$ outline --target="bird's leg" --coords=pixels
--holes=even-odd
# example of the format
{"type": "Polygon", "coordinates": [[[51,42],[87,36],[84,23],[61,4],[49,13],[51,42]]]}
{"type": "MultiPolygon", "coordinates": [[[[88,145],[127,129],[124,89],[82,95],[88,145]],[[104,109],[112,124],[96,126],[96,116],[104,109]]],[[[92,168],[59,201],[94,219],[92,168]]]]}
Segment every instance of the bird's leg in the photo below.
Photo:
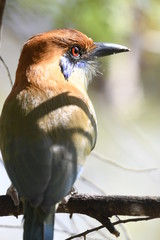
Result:
{"type": "MultiPolygon", "coordinates": [[[[79,193],[78,192],[76,188],[74,187],[72,187],[72,188],[66,196],[57,204],[56,205],[56,212],[59,206],[65,204],[63,205],[67,204],[70,198],[75,195],[79,193]]],[[[72,218],[72,214],[70,214],[70,218],[72,218]]]]}
{"type": "MultiPolygon", "coordinates": [[[[56,212],[57,210],[60,205],[63,205],[67,204],[70,198],[75,195],[79,193],[78,192],[76,188],[72,186],[72,188],[66,196],[57,204],[56,205],[56,212]]],[[[72,218],[72,215],[74,214],[70,214],[70,218],[72,218]]]]}
{"type": "Polygon", "coordinates": [[[61,203],[60,201],[58,205],[61,204],[66,204],[72,196],[76,195],[78,192],[76,188],[74,187],[72,187],[72,188],[69,192],[61,201],[61,203]]]}
{"type": "Polygon", "coordinates": [[[9,195],[12,199],[15,206],[19,206],[20,202],[20,201],[17,190],[15,188],[12,183],[9,188],[7,190],[6,195],[9,195]]]}
{"type": "Polygon", "coordinates": [[[75,186],[72,186],[71,190],[70,191],[67,195],[67,196],[70,195],[70,197],[75,195],[78,194],[78,191],[75,186]]]}
{"type": "Polygon", "coordinates": [[[73,186],[67,195],[62,199],[61,203],[67,203],[71,197],[77,194],[78,193],[77,189],[73,186]]]}

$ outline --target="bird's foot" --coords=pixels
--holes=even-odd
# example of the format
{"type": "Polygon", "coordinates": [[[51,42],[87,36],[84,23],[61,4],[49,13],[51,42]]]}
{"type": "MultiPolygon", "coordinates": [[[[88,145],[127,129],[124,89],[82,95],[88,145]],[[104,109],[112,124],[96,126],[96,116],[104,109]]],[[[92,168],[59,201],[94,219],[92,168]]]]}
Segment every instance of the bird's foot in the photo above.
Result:
{"type": "Polygon", "coordinates": [[[9,195],[13,201],[13,202],[15,206],[19,206],[20,205],[20,201],[17,190],[15,188],[12,183],[9,188],[7,190],[6,195],[9,195]]]}
{"type": "Polygon", "coordinates": [[[70,197],[75,195],[78,194],[78,189],[77,191],[76,187],[73,186],[69,193],[67,194],[71,196],[70,197]]]}
{"type": "Polygon", "coordinates": [[[60,203],[65,204],[68,202],[70,198],[78,193],[77,189],[74,187],[72,187],[72,188],[68,194],[62,199],[60,203]]]}

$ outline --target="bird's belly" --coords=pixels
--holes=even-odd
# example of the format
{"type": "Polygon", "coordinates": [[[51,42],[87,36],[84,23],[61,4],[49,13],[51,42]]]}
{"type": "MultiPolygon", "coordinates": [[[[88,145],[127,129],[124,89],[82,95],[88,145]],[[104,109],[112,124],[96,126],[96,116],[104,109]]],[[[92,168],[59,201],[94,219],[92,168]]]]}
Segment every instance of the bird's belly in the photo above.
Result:
{"type": "Polygon", "coordinates": [[[22,113],[15,100],[15,106],[11,106],[10,113],[11,118],[8,117],[8,109],[6,112],[7,119],[11,119],[13,124],[11,124],[8,120],[7,125],[4,117],[2,133],[4,131],[3,138],[4,143],[3,150],[3,156],[7,170],[12,182],[22,197],[31,202],[33,206],[37,206],[41,205],[45,208],[48,208],[52,205],[58,202],[69,192],[79,173],[79,169],[81,169],[87,156],[94,146],[96,138],[96,121],[83,101],[78,102],[77,98],[69,97],[66,105],[62,104],[65,102],[58,98],[58,102],[52,101],[52,99],[45,101],[32,109],[33,105],[39,101],[32,100],[28,94],[21,94],[18,100],[23,100],[21,104],[22,113]],[[31,110],[26,111],[24,116],[24,109],[26,108],[26,104],[29,104],[28,108],[31,107],[31,110]],[[5,142],[5,131],[8,134],[5,142]],[[14,129],[10,126],[14,124],[14,129]],[[60,104],[57,107],[56,103],[60,104]]]}

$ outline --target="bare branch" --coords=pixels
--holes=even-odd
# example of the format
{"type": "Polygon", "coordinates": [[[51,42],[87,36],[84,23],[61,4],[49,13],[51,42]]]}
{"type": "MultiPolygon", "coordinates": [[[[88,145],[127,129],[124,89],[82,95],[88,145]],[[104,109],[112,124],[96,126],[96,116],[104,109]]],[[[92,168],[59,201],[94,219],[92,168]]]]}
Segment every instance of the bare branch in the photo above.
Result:
{"type": "MultiPolygon", "coordinates": [[[[141,196],[143,197],[135,196],[121,196],[117,195],[109,196],[101,196],[81,194],[77,194],[70,197],[68,201],[60,203],[56,213],[64,213],[75,214],[73,213],[85,214],[89,216],[94,212],[96,216],[96,213],[101,214],[101,217],[105,216],[110,217],[115,215],[132,216],[143,216],[156,217],[160,217],[160,197],[155,197],[141,196]]],[[[10,197],[11,196],[3,195],[0,198],[0,216],[16,215],[15,216],[23,214],[23,204],[22,201],[18,209],[14,205],[10,197]]]]}
{"type": "Polygon", "coordinates": [[[141,216],[160,217],[160,197],[151,197],[125,196],[121,196],[117,195],[111,196],[94,196],[77,194],[77,195],[72,196],[67,203],[60,204],[57,210],[57,212],[74,214],[72,213],[90,214],[90,211],[101,213],[101,214],[110,217],[114,215],[136,216],[141,216]]]}
{"type": "Polygon", "coordinates": [[[20,204],[17,208],[15,205],[14,205],[12,200],[10,196],[6,195],[2,195],[1,197],[0,195],[0,216],[8,216],[12,215],[16,217],[19,215],[22,215],[23,213],[23,204],[21,201],[20,204]]]}
{"type": "Polygon", "coordinates": [[[140,173],[150,172],[155,171],[159,169],[155,167],[154,168],[140,169],[135,169],[126,167],[119,164],[115,162],[115,161],[105,157],[105,156],[100,155],[102,154],[97,153],[94,151],[90,153],[92,154],[91,155],[105,163],[111,164],[112,165],[123,170],[128,171],[139,173],[140,173]]]}
{"type": "MultiPolygon", "coordinates": [[[[106,227],[110,233],[114,234],[115,236],[119,236],[119,232],[115,228],[114,226],[121,223],[149,220],[155,218],[160,218],[160,197],[154,197],[122,196],[97,196],[81,194],[75,194],[70,197],[67,201],[63,201],[58,205],[57,213],[67,213],[71,215],[75,213],[82,214],[89,216],[95,219],[103,225],[94,229],[85,231],[84,236],[92,231],[96,231],[102,228],[106,227]],[[147,218],[135,218],[124,220],[119,220],[113,223],[112,224],[109,218],[116,215],[131,216],[147,216],[147,218]]],[[[23,213],[23,203],[21,202],[19,207],[15,207],[10,197],[11,196],[0,196],[0,216],[5,216],[12,215],[17,216],[23,213]]],[[[68,239],[73,239],[72,237],[68,239]]]]}
{"type": "Polygon", "coordinates": [[[79,237],[82,237],[83,235],[83,237],[89,234],[90,233],[95,232],[105,227],[102,225],[97,227],[96,227],[89,230],[87,230],[78,234],[72,236],[64,240],[70,240],[75,239],[79,237]]]}
{"type": "Polygon", "coordinates": [[[133,222],[146,221],[151,220],[157,218],[155,217],[140,217],[142,218],[138,217],[140,218],[132,218],[123,220],[119,220],[113,223],[113,225],[123,224],[122,223],[124,224],[125,223],[133,222]]]}
{"type": "Polygon", "coordinates": [[[0,0],[0,41],[1,39],[1,34],[2,22],[4,10],[6,2],[6,0],[0,0]]]}
{"type": "MultiPolygon", "coordinates": [[[[1,38],[2,24],[3,17],[6,1],[7,0],[0,0],[0,45],[1,43],[1,38]]],[[[0,56],[0,60],[3,64],[7,72],[10,82],[11,86],[13,86],[13,83],[9,69],[3,58],[0,56]]]]}
{"type": "MultiPolygon", "coordinates": [[[[103,225],[96,227],[89,230],[87,230],[76,235],[70,237],[64,240],[70,240],[75,239],[79,237],[83,237],[93,232],[95,232],[99,230],[104,228],[104,226],[103,225]]],[[[146,221],[154,219],[155,218],[148,217],[145,217],[141,218],[134,218],[123,220],[119,220],[113,223],[113,225],[122,224],[122,223],[135,222],[142,221],[146,221]]]]}
{"type": "Polygon", "coordinates": [[[9,69],[7,65],[1,56],[0,55],[0,60],[3,64],[6,70],[10,81],[11,87],[13,86],[13,83],[9,69]]]}

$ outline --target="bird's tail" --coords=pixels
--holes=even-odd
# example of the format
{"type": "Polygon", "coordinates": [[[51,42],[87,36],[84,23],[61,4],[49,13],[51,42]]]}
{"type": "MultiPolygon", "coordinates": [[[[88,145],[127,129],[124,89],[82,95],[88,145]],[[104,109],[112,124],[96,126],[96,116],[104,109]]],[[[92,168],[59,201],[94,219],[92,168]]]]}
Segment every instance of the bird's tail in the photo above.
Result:
{"type": "Polygon", "coordinates": [[[31,207],[29,203],[25,203],[25,209],[24,220],[25,218],[24,225],[24,232],[23,239],[26,240],[53,240],[53,236],[54,220],[54,214],[55,208],[54,208],[49,212],[51,213],[45,213],[39,208],[35,208],[31,207]]]}

